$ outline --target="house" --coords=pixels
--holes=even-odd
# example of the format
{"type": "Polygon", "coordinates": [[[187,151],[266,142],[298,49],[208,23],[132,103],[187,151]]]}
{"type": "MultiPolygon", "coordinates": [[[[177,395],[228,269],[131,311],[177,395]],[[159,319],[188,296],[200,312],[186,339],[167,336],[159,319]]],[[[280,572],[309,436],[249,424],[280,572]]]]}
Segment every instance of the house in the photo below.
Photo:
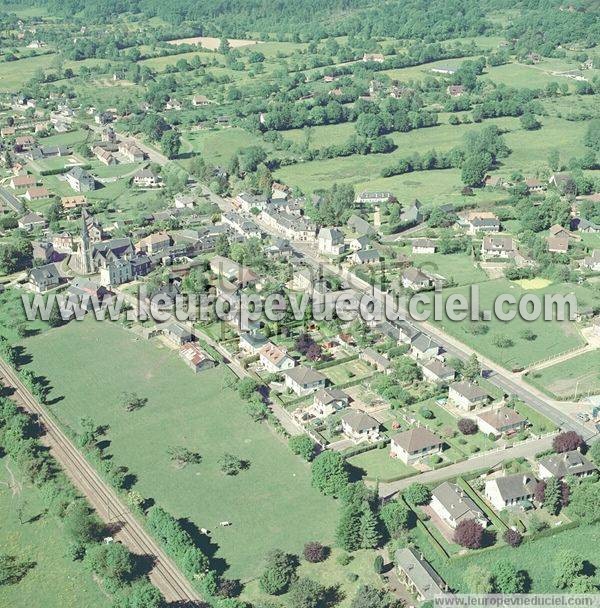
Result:
{"type": "Polygon", "coordinates": [[[54,235],[52,238],[52,243],[55,249],[60,252],[65,253],[73,253],[74,248],[75,244],[75,240],[73,236],[68,233],[65,232],[54,235]]]}
{"type": "Polygon", "coordinates": [[[35,291],[39,293],[43,293],[60,285],[63,281],[63,277],[60,272],[58,266],[53,263],[48,264],[30,269],[28,273],[28,278],[29,286],[35,291]]]}
{"type": "Polygon", "coordinates": [[[412,344],[421,334],[420,330],[416,328],[413,324],[403,319],[399,319],[395,324],[398,334],[398,344],[412,344]]]}
{"type": "Polygon", "coordinates": [[[242,192],[235,197],[234,202],[240,209],[246,213],[250,213],[254,208],[262,211],[266,210],[269,204],[269,197],[262,195],[254,195],[246,192],[242,192]]]}
{"type": "Polygon", "coordinates": [[[243,288],[256,283],[259,279],[258,275],[251,270],[226,257],[217,255],[210,260],[210,268],[213,273],[230,281],[243,288]]]}
{"type": "Polygon", "coordinates": [[[424,238],[422,239],[416,239],[412,241],[412,254],[434,254],[436,250],[436,242],[430,239],[424,238]]]}
{"type": "Polygon", "coordinates": [[[77,195],[73,196],[65,196],[61,197],[61,204],[63,209],[67,210],[74,209],[78,207],[82,207],[87,205],[87,199],[85,195],[77,195]]]}
{"type": "Polygon", "coordinates": [[[37,186],[28,189],[24,195],[27,200],[32,201],[42,200],[50,198],[52,196],[50,192],[47,188],[43,187],[37,187],[37,186]]]}
{"type": "Polygon", "coordinates": [[[375,419],[364,412],[357,410],[349,410],[341,419],[342,431],[346,437],[355,441],[377,441],[379,438],[379,429],[380,423],[375,419]]]}
{"type": "Polygon", "coordinates": [[[477,385],[473,383],[465,381],[452,383],[449,387],[448,399],[460,409],[468,411],[472,410],[479,405],[485,405],[488,401],[489,395],[477,385]]]}
{"type": "Polygon", "coordinates": [[[372,247],[370,239],[367,235],[364,235],[356,237],[349,242],[349,249],[354,252],[362,250],[366,250],[372,247]]]}
{"type": "Polygon", "coordinates": [[[375,192],[367,191],[363,191],[356,196],[355,202],[361,204],[369,204],[380,205],[388,202],[394,198],[393,193],[386,191],[379,191],[375,192]]]}
{"type": "Polygon", "coordinates": [[[299,396],[305,396],[318,390],[324,388],[327,380],[325,376],[312,368],[300,365],[284,371],[285,381],[285,386],[290,389],[299,396]]]}
{"type": "Polygon", "coordinates": [[[33,176],[29,175],[16,175],[11,178],[9,183],[11,188],[18,191],[24,191],[36,185],[36,180],[33,176]]]}
{"type": "Polygon", "coordinates": [[[367,249],[355,251],[348,259],[351,263],[356,265],[375,264],[380,262],[381,255],[377,249],[367,249]]]}
{"type": "Polygon", "coordinates": [[[35,260],[41,260],[45,264],[51,262],[55,252],[54,247],[52,242],[46,241],[39,241],[35,240],[31,242],[32,248],[32,258],[35,260]]]}
{"type": "Polygon", "coordinates": [[[136,145],[131,142],[123,141],[118,145],[118,151],[127,161],[131,163],[142,162],[145,157],[144,152],[136,145]]]}
{"type": "Polygon", "coordinates": [[[402,284],[405,288],[417,291],[433,287],[434,283],[433,278],[429,275],[415,267],[412,267],[402,272],[402,284]]]}
{"type": "Polygon", "coordinates": [[[514,256],[516,249],[512,237],[489,236],[485,236],[482,242],[481,251],[483,257],[490,258],[509,258],[514,256]]]}
{"type": "Polygon", "coordinates": [[[178,322],[174,322],[169,324],[163,328],[163,333],[170,341],[179,346],[181,346],[187,343],[192,342],[193,338],[192,332],[178,322]]]}
{"type": "Polygon", "coordinates": [[[161,186],[161,177],[150,169],[141,169],[134,174],[133,178],[133,182],[136,186],[146,188],[153,188],[161,186]]]}
{"type": "Polygon", "coordinates": [[[16,137],[15,142],[15,146],[19,149],[23,151],[29,150],[35,145],[36,141],[34,137],[29,135],[21,136],[16,137]]]}
{"type": "Polygon", "coordinates": [[[100,266],[100,281],[102,285],[109,287],[114,287],[128,282],[134,279],[132,266],[130,260],[126,259],[110,259],[100,266]]]}
{"type": "Polygon", "coordinates": [[[548,236],[547,241],[548,251],[552,253],[567,253],[569,246],[569,237],[556,236],[556,237],[548,236]]]}
{"type": "Polygon", "coordinates": [[[259,360],[261,365],[270,373],[279,373],[285,370],[295,367],[296,361],[290,356],[288,354],[286,350],[276,345],[271,342],[267,342],[259,351],[259,360]]]}
{"type": "Polygon", "coordinates": [[[349,398],[348,394],[341,390],[329,387],[321,389],[314,393],[313,403],[309,411],[317,418],[325,418],[336,412],[348,407],[349,402],[349,398]]]}
{"type": "Polygon", "coordinates": [[[424,217],[421,211],[422,204],[416,198],[408,209],[402,211],[400,218],[401,222],[405,224],[418,224],[423,221],[424,217]]]}
{"type": "Polygon", "coordinates": [[[487,435],[492,435],[497,438],[506,433],[511,433],[519,430],[525,427],[527,423],[526,419],[513,409],[504,406],[499,408],[479,413],[476,417],[476,421],[480,431],[487,435]]]}
{"type": "Polygon", "coordinates": [[[101,137],[101,141],[104,142],[113,144],[117,142],[116,134],[114,130],[111,126],[107,126],[102,130],[101,137]]]}
{"type": "Polygon", "coordinates": [[[562,192],[569,192],[576,193],[576,185],[571,175],[568,173],[561,172],[563,173],[555,173],[549,178],[548,183],[556,188],[562,192]]]}
{"type": "Polygon", "coordinates": [[[488,480],[485,485],[484,495],[491,503],[495,509],[500,510],[510,507],[517,506],[523,506],[532,501],[535,493],[536,481],[532,476],[522,473],[515,474],[488,480]]]}
{"type": "Polygon", "coordinates": [[[168,248],[171,244],[171,237],[165,232],[151,234],[141,239],[135,246],[136,250],[139,251],[150,254],[154,254],[168,248]]]}
{"type": "Polygon", "coordinates": [[[436,341],[428,335],[422,333],[412,341],[410,347],[410,355],[417,360],[427,360],[438,357],[442,354],[443,350],[442,346],[436,341]]]}
{"type": "Polygon", "coordinates": [[[436,597],[446,593],[447,587],[443,580],[415,548],[411,547],[406,547],[395,551],[395,562],[397,566],[398,580],[406,587],[410,594],[415,596],[419,602],[427,601],[432,602],[436,597]]]}
{"type": "Polygon", "coordinates": [[[29,213],[22,217],[18,221],[18,227],[27,231],[33,230],[37,228],[44,228],[47,224],[46,220],[41,216],[35,213],[29,213]]]}
{"type": "Polygon", "coordinates": [[[97,159],[102,163],[107,166],[113,166],[118,164],[116,157],[109,151],[99,146],[95,146],[92,150],[97,159]]]}
{"type": "MultiPolygon", "coordinates": [[[[596,234],[600,233],[600,225],[592,222],[584,218],[574,218],[571,223],[572,228],[580,232],[592,234],[596,234]]],[[[598,202],[600,203],[600,199],[598,202]]]]}
{"type": "Polygon", "coordinates": [[[484,513],[464,491],[464,490],[454,483],[446,481],[435,488],[432,492],[432,498],[429,506],[439,517],[454,530],[461,522],[469,520],[474,520],[483,527],[487,527],[488,521],[484,513]]]}
{"type": "Polygon", "coordinates": [[[288,259],[293,255],[293,251],[288,240],[282,239],[275,239],[273,243],[272,243],[266,247],[265,252],[270,258],[288,259]]]}
{"type": "Polygon", "coordinates": [[[69,171],[65,175],[66,180],[72,189],[78,192],[92,191],[95,190],[95,181],[93,176],[79,166],[75,166],[69,171]]]}
{"type": "Polygon", "coordinates": [[[386,60],[383,54],[375,53],[364,53],[362,61],[365,62],[369,62],[382,63],[386,60]]]}
{"type": "Polygon", "coordinates": [[[390,451],[391,456],[399,459],[406,464],[408,464],[429,455],[441,453],[443,445],[443,440],[424,427],[417,427],[397,434],[391,438],[390,451]]]}
{"type": "Polygon", "coordinates": [[[192,209],[196,204],[196,199],[194,196],[183,194],[179,194],[174,197],[174,204],[175,208],[183,209],[187,208],[192,209]]]}
{"type": "Polygon", "coordinates": [[[452,75],[456,73],[457,68],[452,67],[448,66],[441,65],[439,66],[435,66],[431,68],[431,72],[436,73],[448,75],[452,75]]]}
{"type": "Polygon", "coordinates": [[[353,234],[360,235],[374,236],[377,232],[374,226],[373,226],[367,221],[356,214],[352,214],[347,222],[347,226],[353,234]]]}
{"type": "Polygon", "coordinates": [[[206,352],[201,349],[199,345],[193,342],[188,342],[181,347],[179,354],[186,364],[196,373],[215,366],[215,361],[206,352]]]}
{"type": "Polygon", "coordinates": [[[209,99],[204,95],[194,95],[193,99],[192,100],[192,105],[195,107],[201,107],[209,105],[211,103],[209,99]]]}
{"type": "Polygon", "coordinates": [[[359,358],[374,367],[380,372],[388,374],[393,371],[393,363],[388,358],[371,348],[366,348],[360,353],[359,358]]]}
{"type": "Polygon", "coordinates": [[[537,179],[533,178],[528,178],[524,180],[527,187],[529,193],[537,193],[545,191],[547,187],[545,183],[537,179]]]}
{"type": "Polygon", "coordinates": [[[565,239],[569,239],[571,237],[571,233],[567,229],[562,226],[558,224],[553,224],[549,229],[549,237],[556,237],[565,239]]]}
{"type": "Polygon", "coordinates": [[[600,249],[595,249],[590,256],[584,258],[581,263],[582,267],[596,272],[600,270],[600,249]]]}
{"type": "Polygon", "coordinates": [[[274,209],[266,209],[261,212],[260,219],[269,227],[281,232],[284,237],[292,241],[299,241],[303,242],[310,241],[314,241],[316,232],[316,225],[307,218],[295,215],[290,213],[278,211],[274,209]]]}
{"type": "Polygon", "coordinates": [[[560,479],[570,476],[581,478],[590,476],[597,471],[596,466],[587,458],[578,451],[574,450],[563,453],[549,456],[538,461],[538,471],[540,479],[547,479],[552,477],[560,479]]]}
{"type": "Polygon", "coordinates": [[[251,355],[255,355],[259,353],[260,349],[267,344],[268,340],[263,334],[255,331],[251,331],[249,332],[245,332],[240,334],[238,343],[240,350],[251,355]]]}
{"type": "Polygon", "coordinates": [[[339,255],[344,252],[345,248],[344,237],[343,233],[337,228],[321,228],[317,236],[318,251],[323,254],[328,255],[339,255]]]}
{"type": "Polygon", "coordinates": [[[423,365],[422,368],[423,377],[431,382],[443,384],[454,381],[457,372],[452,367],[445,364],[437,359],[433,358],[423,365]]]}
{"type": "Polygon", "coordinates": [[[465,93],[465,87],[462,85],[449,85],[446,90],[447,94],[451,96],[452,97],[459,97],[465,93]]]}
{"type": "Polygon", "coordinates": [[[470,211],[459,216],[459,220],[458,223],[459,227],[465,228],[470,235],[474,235],[480,232],[500,232],[500,222],[497,216],[493,212],[474,211],[470,211]]]}

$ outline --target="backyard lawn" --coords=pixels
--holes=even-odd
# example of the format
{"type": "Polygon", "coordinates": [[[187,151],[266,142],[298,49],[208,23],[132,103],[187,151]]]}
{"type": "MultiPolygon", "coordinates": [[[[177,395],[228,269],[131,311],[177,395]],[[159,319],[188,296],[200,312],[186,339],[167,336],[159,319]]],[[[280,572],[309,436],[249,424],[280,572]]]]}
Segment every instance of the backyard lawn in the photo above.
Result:
{"type": "Polygon", "coordinates": [[[26,340],[23,345],[33,359],[31,368],[49,379],[52,386],[50,400],[55,400],[52,410],[63,424],[78,430],[82,416],[91,417],[96,423],[110,425],[106,438],[110,443],[108,450],[119,464],[126,465],[139,477],[135,487],[142,495],[151,497],[177,517],[188,518],[197,526],[211,529],[211,541],[217,547],[216,558],[231,565],[227,575],[249,579],[260,573],[262,555],[274,547],[298,553],[308,539],[331,543],[337,517],[337,507],[334,501],[319,494],[310,484],[309,465],[292,455],[284,441],[267,426],[252,422],[245,412],[243,403],[230,386],[229,370],[221,366],[195,376],[173,351],[159,344],[144,342],[116,324],[101,323],[86,319],[26,340]],[[182,446],[199,451],[202,463],[177,470],[171,464],[166,450],[173,446],[182,446]],[[249,468],[230,478],[222,473],[217,461],[227,451],[249,462],[249,468]],[[148,398],[148,404],[140,410],[127,413],[120,404],[124,391],[148,398]],[[233,522],[231,527],[221,528],[216,524],[225,520],[233,522]]]}
{"type": "Polygon", "coordinates": [[[409,476],[417,472],[414,468],[408,465],[404,464],[401,460],[391,457],[389,451],[389,445],[381,449],[377,448],[352,457],[347,460],[349,464],[359,470],[362,476],[370,480],[387,481],[409,476]]]}
{"type": "Polygon", "coordinates": [[[22,484],[18,468],[4,457],[0,462],[0,511],[2,515],[2,525],[0,529],[0,545],[2,553],[14,556],[21,562],[31,561],[34,565],[16,585],[0,585],[0,606],[43,606],[47,608],[78,608],[91,605],[95,608],[107,608],[113,604],[94,581],[90,572],[86,571],[81,562],[76,562],[68,557],[68,539],[58,519],[46,514],[37,489],[27,483],[22,484]],[[22,525],[19,520],[17,510],[23,507],[22,525]]]}

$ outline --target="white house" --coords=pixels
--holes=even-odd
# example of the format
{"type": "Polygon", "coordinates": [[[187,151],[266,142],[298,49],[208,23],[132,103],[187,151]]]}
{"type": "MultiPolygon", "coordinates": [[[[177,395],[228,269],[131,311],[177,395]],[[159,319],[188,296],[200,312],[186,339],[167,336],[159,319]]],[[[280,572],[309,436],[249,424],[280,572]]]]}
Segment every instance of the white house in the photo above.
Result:
{"type": "Polygon", "coordinates": [[[317,241],[319,253],[336,256],[339,255],[345,251],[344,235],[338,228],[321,228],[318,234],[317,241]]]}
{"type": "Polygon", "coordinates": [[[390,447],[390,455],[401,460],[406,464],[413,462],[429,455],[441,453],[443,445],[443,440],[424,427],[416,427],[400,433],[392,437],[390,447]]]}
{"type": "Polygon", "coordinates": [[[339,389],[328,387],[319,390],[315,393],[313,403],[309,409],[311,414],[317,418],[325,418],[347,407],[349,402],[349,397],[347,393],[339,389]]]}
{"type": "Polygon", "coordinates": [[[569,476],[580,477],[586,477],[591,475],[598,470],[594,464],[577,450],[549,456],[543,459],[538,462],[538,472],[541,479],[547,479],[553,477],[560,479],[569,476]]]}
{"type": "Polygon", "coordinates": [[[355,441],[377,441],[379,438],[379,429],[380,423],[375,419],[364,412],[357,410],[350,410],[341,418],[342,429],[343,433],[349,438],[355,441]]]}
{"type": "Polygon", "coordinates": [[[508,507],[517,506],[529,501],[533,500],[536,484],[536,480],[529,475],[522,473],[515,474],[497,478],[487,481],[485,485],[485,496],[498,511],[508,507]]]}
{"type": "Polygon", "coordinates": [[[290,389],[299,396],[305,396],[318,390],[324,388],[327,380],[325,376],[312,368],[300,365],[284,371],[285,381],[285,386],[290,389]]]}
{"type": "Polygon", "coordinates": [[[421,239],[416,239],[412,241],[412,254],[434,254],[436,250],[436,242],[430,239],[423,238],[421,239]]]}
{"type": "Polygon", "coordinates": [[[450,482],[444,482],[432,491],[432,498],[429,505],[438,516],[452,528],[455,529],[461,521],[474,520],[482,525],[483,528],[487,527],[488,521],[483,512],[465,492],[457,484],[450,482]]]}
{"type": "Polygon", "coordinates": [[[479,413],[476,417],[476,421],[480,431],[488,435],[499,437],[506,433],[514,432],[523,428],[527,423],[526,419],[513,409],[504,406],[499,408],[479,413]]]}
{"type": "Polygon", "coordinates": [[[473,410],[476,406],[486,404],[488,400],[489,396],[486,392],[477,385],[470,382],[463,381],[454,383],[449,386],[448,400],[452,402],[459,408],[468,411],[473,410]]]}
{"type": "Polygon", "coordinates": [[[294,367],[296,363],[294,359],[288,355],[286,350],[268,341],[259,351],[259,359],[262,366],[270,373],[278,373],[294,367]]]}

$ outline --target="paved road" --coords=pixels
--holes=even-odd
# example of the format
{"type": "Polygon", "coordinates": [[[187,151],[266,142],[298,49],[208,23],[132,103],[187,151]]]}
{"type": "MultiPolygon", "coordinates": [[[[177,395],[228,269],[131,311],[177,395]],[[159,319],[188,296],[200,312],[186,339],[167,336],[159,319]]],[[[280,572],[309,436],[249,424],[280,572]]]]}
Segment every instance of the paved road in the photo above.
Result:
{"type": "Polygon", "coordinates": [[[104,522],[117,527],[116,538],[121,541],[134,553],[151,557],[154,563],[150,576],[153,583],[169,602],[177,602],[180,606],[199,607],[204,605],[200,597],[174,563],[155,542],[115,493],[113,489],[104,481],[44,408],[37,401],[20,380],[12,368],[0,359],[0,375],[4,384],[15,388],[14,397],[24,409],[36,415],[46,431],[44,441],[50,448],[51,452],[78,489],[86,498],[104,522]]]}
{"type": "Polygon", "coordinates": [[[493,468],[502,463],[520,457],[530,458],[552,446],[552,437],[546,437],[490,454],[484,454],[438,469],[422,473],[399,481],[388,483],[379,483],[379,496],[383,498],[389,497],[404,489],[414,482],[427,483],[445,480],[470,471],[487,468],[493,468]]]}

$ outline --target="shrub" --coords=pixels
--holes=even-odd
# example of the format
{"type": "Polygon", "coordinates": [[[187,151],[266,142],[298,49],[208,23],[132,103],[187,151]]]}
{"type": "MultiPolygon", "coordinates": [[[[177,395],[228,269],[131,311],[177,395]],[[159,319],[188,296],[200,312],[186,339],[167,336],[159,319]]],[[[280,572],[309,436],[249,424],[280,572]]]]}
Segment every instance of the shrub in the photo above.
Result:
{"type": "Polygon", "coordinates": [[[574,431],[568,431],[559,434],[554,437],[552,445],[554,450],[558,453],[563,453],[581,448],[584,444],[584,440],[579,434],[574,431]]]}
{"type": "Polygon", "coordinates": [[[464,435],[471,435],[477,433],[478,427],[475,421],[469,418],[462,418],[458,421],[457,426],[460,432],[464,435]]]}
{"type": "Polygon", "coordinates": [[[329,548],[316,541],[312,541],[304,544],[303,556],[305,560],[312,563],[316,563],[324,561],[328,556],[329,552],[329,548]]]}
{"type": "Polygon", "coordinates": [[[510,546],[514,548],[518,547],[521,543],[523,538],[521,534],[516,530],[508,529],[504,532],[503,537],[504,541],[510,546]]]}
{"type": "Polygon", "coordinates": [[[454,533],[454,541],[464,547],[471,549],[476,549],[481,548],[483,541],[484,529],[480,523],[473,519],[468,519],[460,522],[457,526],[454,533]]]}

